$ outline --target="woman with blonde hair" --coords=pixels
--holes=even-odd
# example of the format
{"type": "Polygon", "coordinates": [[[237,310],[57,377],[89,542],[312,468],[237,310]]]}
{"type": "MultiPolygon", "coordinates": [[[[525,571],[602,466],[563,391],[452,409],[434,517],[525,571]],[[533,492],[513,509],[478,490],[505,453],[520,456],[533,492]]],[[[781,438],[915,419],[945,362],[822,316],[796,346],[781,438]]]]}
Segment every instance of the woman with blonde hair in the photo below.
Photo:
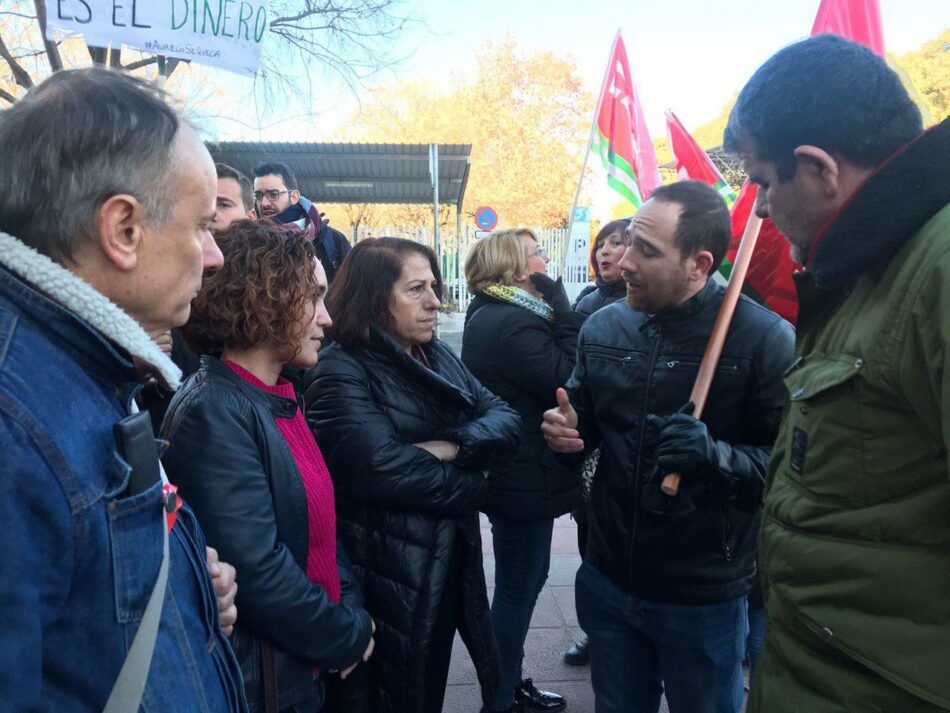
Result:
{"type": "Polygon", "coordinates": [[[539,690],[522,673],[523,647],[536,601],[549,572],[553,519],[580,505],[580,475],[561,465],[545,444],[540,428],[543,411],[555,406],[555,390],[566,382],[574,366],[578,331],[583,318],[572,310],[562,284],[545,275],[547,258],[534,233],[526,229],[500,231],[475,243],[465,263],[465,274],[470,289],[475,295],[467,314],[463,339],[462,360],[483,385],[509,403],[520,414],[522,443],[514,459],[489,472],[487,499],[483,508],[491,521],[495,561],[495,590],[492,605],[492,621],[501,656],[502,678],[490,709],[497,711],[516,711],[528,708],[552,711],[566,707],[563,697],[539,690]]]}

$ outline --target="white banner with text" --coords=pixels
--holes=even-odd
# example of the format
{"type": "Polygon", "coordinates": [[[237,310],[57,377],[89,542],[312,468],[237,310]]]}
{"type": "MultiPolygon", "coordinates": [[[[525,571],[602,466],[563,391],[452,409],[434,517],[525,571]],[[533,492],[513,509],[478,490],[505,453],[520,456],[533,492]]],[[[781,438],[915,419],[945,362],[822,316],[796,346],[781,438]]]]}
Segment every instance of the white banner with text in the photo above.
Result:
{"type": "Polygon", "coordinates": [[[188,60],[252,76],[257,72],[262,42],[268,26],[268,0],[44,0],[47,12],[47,39],[54,41],[53,28],[82,34],[90,46],[105,46],[109,44],[124,44],[147,53],[188,60]]]}

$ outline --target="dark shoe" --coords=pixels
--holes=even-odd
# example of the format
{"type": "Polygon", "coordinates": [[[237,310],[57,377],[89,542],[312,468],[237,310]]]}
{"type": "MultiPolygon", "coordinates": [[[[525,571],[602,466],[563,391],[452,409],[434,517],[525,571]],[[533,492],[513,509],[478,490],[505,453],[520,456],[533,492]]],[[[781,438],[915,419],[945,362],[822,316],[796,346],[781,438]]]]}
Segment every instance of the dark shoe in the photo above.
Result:
{"type": "Polygon", "coordinates": [[[588,639],[586,636],[580,641],[574,643],[564,655],[564,662],[569,665],[574,666],[581,666],[589,664],[590,659],[589,652],[589,644],[588,639]]]}
{"type": "Polygon", "coordinates": [[[557,694],[545,691],[541,691],[534,686],[532,679],[524,679],[520,685],[515,688],[515,693],[516,703],[520,705],[527,710],[556,711],[563,710],[566,706],[566,702],[564,698],[557,694]]]}

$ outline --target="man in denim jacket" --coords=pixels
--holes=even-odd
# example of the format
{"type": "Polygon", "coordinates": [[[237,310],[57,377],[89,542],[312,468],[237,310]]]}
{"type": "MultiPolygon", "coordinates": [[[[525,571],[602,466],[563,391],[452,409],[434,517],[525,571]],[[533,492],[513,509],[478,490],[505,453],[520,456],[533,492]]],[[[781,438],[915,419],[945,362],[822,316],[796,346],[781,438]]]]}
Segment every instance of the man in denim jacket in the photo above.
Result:
{"type": "MultiPolygon", "coordinates": [[[[187,507],[166,519],[164,488],[155,460],[125,459],[112,429],[135,409],[133,400],[143,378],[155,378],[176,387],[180,373],[149,337],[184,323],[205,268],[219,266],[222,258],[208,230],[215,214],[214,164],[194,131],[167,105],[161,92],[146,82],[103,69],[58,72],[0,115],[0,343],[0,702],[0,711],[102,711],[134,640],[163,561],[163,529],[169,527],[168,582],[140,709],[149,711],[246,711],[239,670],[221,626],[233,623],[233,570],[206,551],[202,533],[187,507]],[[143,470],[156,475],[143,489],[131,487],[143,470]]],[[[123,711],[137,708],[137,694],[127,698],[123,711]]]]}

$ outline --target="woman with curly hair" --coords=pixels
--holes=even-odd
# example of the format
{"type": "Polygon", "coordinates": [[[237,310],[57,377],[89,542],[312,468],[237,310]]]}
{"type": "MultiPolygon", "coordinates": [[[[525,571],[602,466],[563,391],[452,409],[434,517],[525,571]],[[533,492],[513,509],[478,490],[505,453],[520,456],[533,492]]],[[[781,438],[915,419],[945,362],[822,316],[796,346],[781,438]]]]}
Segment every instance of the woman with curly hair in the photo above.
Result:
{"type": "Polygon", "coordinates": [[[327,288],[324,270],[304,236],[282,230],[271,222],[237,221],[217,239],[225,260],[222,268],[205,278],[183,333],[190,346],[203,355],[200,370],[186,381],[168,408],[162,434],[171,442],[163,461],[170,476],[195,511],[212,546],[237,569],[239,618],[232,639],[241,667],[251,711],[313,713],[323,706],[325,676],[337,669],[345,676],[372,653],[374,628],[341,545],[337,542],[334,494],[327,466],[302,415],[292,386],[279,376],[283,366],[314,367],[329,318],[323,299],[327,288]]]}

